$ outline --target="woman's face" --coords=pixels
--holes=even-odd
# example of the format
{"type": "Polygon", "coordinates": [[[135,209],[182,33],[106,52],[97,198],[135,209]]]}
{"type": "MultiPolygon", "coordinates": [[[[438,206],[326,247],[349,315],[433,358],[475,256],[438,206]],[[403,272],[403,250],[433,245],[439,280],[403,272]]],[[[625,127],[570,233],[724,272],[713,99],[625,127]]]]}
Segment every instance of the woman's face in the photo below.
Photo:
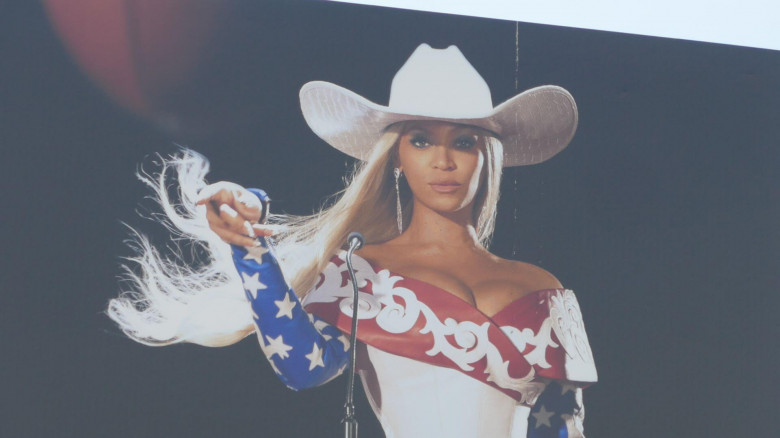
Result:
{"type": "Polygon", "coordinates": [[[472,208],[474,200],[479,190],[484,171],[485,149],[483,132],[479,128],[437,121],[420,121],[410,124],[400,138],[398,148],[400,167],[417,201],[436,211],[443,212],[454,212],[466,208],[472,208]]]}

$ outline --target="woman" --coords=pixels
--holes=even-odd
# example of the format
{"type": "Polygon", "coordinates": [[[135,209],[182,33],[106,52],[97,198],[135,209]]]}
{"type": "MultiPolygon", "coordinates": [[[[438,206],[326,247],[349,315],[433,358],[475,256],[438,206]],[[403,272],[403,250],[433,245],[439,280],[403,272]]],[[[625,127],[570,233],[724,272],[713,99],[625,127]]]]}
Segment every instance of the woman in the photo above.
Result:
{"type": "Polygon", "coordinates": [[[384,108],[331,83],[307,83],[301,90],[302,110],[309,126],[333,147],[364,161],[336,204],[309,218],[270,216],[266,194],[229,183],[216,183],[197,193],[206,167],[186,161],[177,162],[187,215],[178,214],[164,195],[164,172],[156,189],[175,226],[185,234],[206,240],[213,262],[200,269],[170,266],[144,242],[143,275],[135,277],[142,294],[113,300],[108,312],[132,338],[155,345],[186,341],[209,345],[227,345],[254,331],[273,369],[288,386],[297,389],[323,384],[344,370],[347,358],[352,301],[342,248],[349,232],[362,231],[367,242],[354,261],[360,293],[359,369],[368,397],[388,437],[536,437],[583,436],[581,388],[597,378],[576,299],[548,272],[528,264],[500,259],[485,249],[493,231],[502,166],[534,164],[545,160],[566,147],[576,129],[577,115],[573,99],[564,89],[548,86],[526,91],[493,109],[488,86],[455,46],[442,50],[420,45],[393,79],[389,106],[384,108]],[[204,231],[206,226],[193,203],[205,210],[207,225],[231,250],[204,231]],[[242,308],[235,298],[242,287],[250,305],[242,308]],[[273,234],[279,241],[275,251],[264,239],[273,234]],[[226,266],[231,255],[236,271],[226,266]]]}

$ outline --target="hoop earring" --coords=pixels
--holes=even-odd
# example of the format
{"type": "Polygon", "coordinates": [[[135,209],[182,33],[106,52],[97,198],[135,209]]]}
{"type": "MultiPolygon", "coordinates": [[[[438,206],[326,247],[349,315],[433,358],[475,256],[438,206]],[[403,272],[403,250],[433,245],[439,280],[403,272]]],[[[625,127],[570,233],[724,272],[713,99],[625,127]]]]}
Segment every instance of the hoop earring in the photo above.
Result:
{"type": "Polygon", "coordinates": [[[402,234],[403,229],[402,210],[400,198],[399,181],[402,171],[398,168],[394,168],[395,189],[396,193],[396,201],[397,224],[399,235],[402,234]]]}

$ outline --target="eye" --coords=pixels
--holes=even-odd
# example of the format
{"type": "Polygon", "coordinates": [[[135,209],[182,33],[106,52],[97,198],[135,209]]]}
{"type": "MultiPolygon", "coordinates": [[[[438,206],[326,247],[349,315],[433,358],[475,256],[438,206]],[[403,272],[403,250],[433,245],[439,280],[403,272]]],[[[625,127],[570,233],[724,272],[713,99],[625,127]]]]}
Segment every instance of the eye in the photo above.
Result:
{"type": "Polygon", "coordinates": [[[409,143],[416,148],[422,149],[427,147],[431,145],[430,140],[425,136],[421,134],[415,134],[410,138],[409,143]]]}
{"type": "Polygon", "coordinates": [[[476,136],[469,136],[465,135],[457,138],[454,142],[454,146],[458,149],[469,149],[473,147],[477,144],[477,140],[476,136]]]}

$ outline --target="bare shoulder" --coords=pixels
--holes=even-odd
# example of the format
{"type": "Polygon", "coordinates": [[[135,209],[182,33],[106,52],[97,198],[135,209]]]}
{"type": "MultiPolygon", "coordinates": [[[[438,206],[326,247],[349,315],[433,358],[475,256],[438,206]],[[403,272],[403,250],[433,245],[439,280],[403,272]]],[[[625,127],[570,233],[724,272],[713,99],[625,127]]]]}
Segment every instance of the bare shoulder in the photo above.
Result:
{"type": "Polygon", "coordinates": [[[510,278],[524,289],[528,291],[532,291],[550,289],[562,289],[563,287],[560,281],[550,272],[538,266],[526,262],[503,259],[496,257],[499,261],[498,263],[510,278]]]}

